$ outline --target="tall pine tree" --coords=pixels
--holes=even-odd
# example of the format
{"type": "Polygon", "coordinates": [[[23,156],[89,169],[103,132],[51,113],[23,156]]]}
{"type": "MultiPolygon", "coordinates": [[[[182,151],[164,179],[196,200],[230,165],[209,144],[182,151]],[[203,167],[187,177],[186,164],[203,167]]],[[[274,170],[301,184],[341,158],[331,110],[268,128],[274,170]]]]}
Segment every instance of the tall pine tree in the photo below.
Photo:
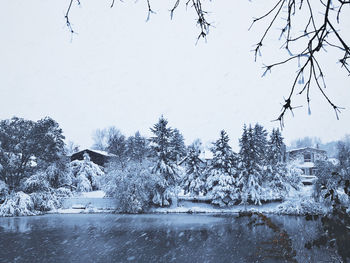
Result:
{"type": "Polygon", "coordinates": [[[251,201],[257,204],[261,205],[261,198],[264,191],[262,185],[264,177],[264,167],[266,163],[267,133],[263,126],[256,124],[253,129],[250,124],[248,128],[244,125],[242,136],[240,140],[240,169],[239,184],[240,186],[242,203],[248,203],[246,202],[251,201]]]}
{"type": "Polygon", "coordinates": [[[177,169],[176,160],[172,151],[171,139],[172,139],[173,131],[169,126],[167,128],[168,122],[162,115],[159,120],[151,129],[154,136],[150,138],[151,146],[155,160],[155,164],[152,170],[153,173],[159,176],[159,180],[156,186],[153,198],[152,199],[154,203],[161,206],[165,206],[170,204],[170,199],[174,196],[176,183],[177,179],[177,169]]]}
{"type": "Polygon", "coordinates": [[[226,132],[223,129],[220,134],[220,138],[214,143],[211,150],[213,154],[213,158],[212,163],[209,169],[209,173],[206,184],[207,191],[208,195],[212,198],[212,204],[218,204],[220,207],[233,205],[237,201],[238,197],[238,189],[236,186],[237,169],[236,168],[237,158],[235,154],[229,145],[229,138],[226,132]]]}
{"type": "Polygon", "coordinates": [[[285,155],[286,147],[283,141],[283,138],[278,128],[272,130],[268,143],[267,154],[267,166],[265,180],[265,184],[267,191],[265,191],[265,199],[273,200],[283,198],[287,194],[289,182],[288,179],[288,172],[286,166],[285,159],[285,155]]]}
{"type": "Polygon", "coordinates": [[[173,156],[172,158],[177,160],[176,161],[178,162],[183,159],[186,155],[186,147],[184,142],[184,138],[183,136],[177,128],[173,129],[173,130],[170,142],[172,149],[171,151],[173,156]]]}
{"type": "Polygon", "coordinates": [[[203,191],[204,183],[204,162],[200,159],[201,149],[201,144],[200,140],[195,140],[188,148],[185,163],[186,170],[182,182],[182,184],[185,194],[189,193],[192,195],[197,196],[203,191]]]}

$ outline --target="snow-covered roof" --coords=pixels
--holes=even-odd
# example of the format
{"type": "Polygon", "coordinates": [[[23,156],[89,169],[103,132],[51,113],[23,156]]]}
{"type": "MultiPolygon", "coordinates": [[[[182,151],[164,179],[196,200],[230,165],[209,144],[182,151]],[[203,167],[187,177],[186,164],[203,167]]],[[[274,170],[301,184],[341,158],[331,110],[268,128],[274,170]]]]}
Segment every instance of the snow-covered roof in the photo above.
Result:
{"type": "Polygon", "coordinates": [[[112,157],[116,155],[109,153],[106,151],[98,150],[87,148],[88,149],[81,150],[72,154],[73,155],[77,153],[88,151],[94,152],[105,156],[112,157]]]}
{"type": "Polygon", "coordinates": [[[287,151],[288,153],[293,152],[307,150],[312,150],[326,153],[326,151],[321,149],[310,147],[304,147],[302,148],[298,148],[287,151]]]}

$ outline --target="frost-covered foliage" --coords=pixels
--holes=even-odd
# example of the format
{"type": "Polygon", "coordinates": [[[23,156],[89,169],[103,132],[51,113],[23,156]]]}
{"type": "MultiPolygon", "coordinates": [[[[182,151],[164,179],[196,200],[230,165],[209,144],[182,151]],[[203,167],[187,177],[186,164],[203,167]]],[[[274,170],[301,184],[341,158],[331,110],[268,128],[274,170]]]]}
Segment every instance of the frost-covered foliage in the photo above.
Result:
{"type": "Polygon", "coordinates": [[[176,188],[176,184],[178,179],[178,169],[176,161],[172,152],[172,145],[171,143],[173,131],[171,128],[167,127],[168,121],[162,116],[156,124],[150,129],[154,135],[150,140],[151,142],[151,148],[155,163],[152,170],[153,174],[159,177],[158,183],[155,185],[152,201],[157,205],[161,206],[165,206],[170,205],[171,200],[175,195],[176,188]]]}
{"type": "Polygon", "coordinates": [[[188,147],[187,154],[185,161],[185,170],[184,175],[182,178],[182,186],[185,194],[190,193],[191,195],[198,196],[204,190],[205,184],[205,174],[204,170],[205,163],[200,159],[201,149],[201,142],[198,140],[196,140],[188,147]]]}
{"type": "Polygon", "coordinates": [[[0,206],[0,216],[24,216],[37,215],[38,213],[39,212],[35,211],[34,204],[34,203],[32,199],[29,195],[24,193],[20,191],[16,193],[13,193],[6,198],[5,202],[1,205],[0,206]]]}
{"type": "Polygon", "coordinates": [[[228,143],[229,142],[229,138],[226,132],[223,129],[220,134],[220,138],[214,143],[211,150],[213,153],[213,158],[212,163],[209,169],[209,173],[206,181],[207,195],[211,197],[213,205],[214,203],[222,207],[232,205],[238,200],[239,196],[239,190],[237,186],[237,158],[235,154],[232,150],[228,143]]]}
{"type": "Polygon", "coordinates": [[[327,213],[329,211],[326,207],[310,198],[304,198],[306,199],[294,200],[290,200],[286,201],[280,205],[279,205],[277,209],[279,214],[298,215],[318,215],[327,213]]]}
{"type": "Polygon", "coordinates": [[[320,202],[324,204],[329,207],[333,207],[333,209],[338,209],[342,207],[346,209],[350,207],[350,194],[349,189],[350,183],[346,176],[343,172],[343,169],[339,166],[334,165],[331,161],[318,161],[316,164],[318,168],[316,174],[317,178],[318,178],[314,185],[314,196],[315,200],[320,202]]]}
{"type": "Polygon", "coordinates": [[[81,192],[87,192],[100,189],[100,180],[104,173],[99,166],[91,161],[88,154],[84,152],[84,160],[76,160],[71,163],[71,168],[72,184],[76,189],[76,191],[81,192]]]}
{"type": "Polygon", "coordinates": [[[103,178],[102,188],[106,193],[107,196],[115,198],[118,202],[119,212],[132,213],[142,213],[152,202],[152,194],[159,178],[151,173],[150,165],[147,161],[141,164],[138,162],[128,162],[127,166],[124,169],[120,169],[120,166],[111,163],[107,170],[106,174],[103,178]]]}
{"type": "Polygon", "coordinates": [[[337,191],[338,186],[338,182],[340,179],[339,175],[337,172],[337,168],[332,162],[326,161],[317,161],[316,164],[317,168],[318,168],[315,175],[316,175],[317,179],[314,185],[314,195],[315,199],[322,202],[325,201],[324,198],[325,194],[328,190],[337,191]]]}
{"type": "Polygon", "coordinates": [[[58,188],[64,186],[68,186],[72,185],[72,179],[70,171],[70,163],[64,158],[63,157],[60,161],[52,163],[46,168],[45,172],[49,183],[52,188],[58,188]]]}
{"type": "Polygon", "coordinates": [[[60,187],[55,190],[57,196],[60,197],[69,197],[73,196],[73,194],[71,190],[65,187],[60,187]]]}
{"type": "Polygon", "coordinates": [[[48,191],[50,190],[50,186],[48,180],[47,175],[45,172],[41,172],[41,171],[33,175],[26,179],[25,180],[23,184],[23,189],[26,193],[30,193],[42,191],[48,191]]]}
{"type": "Polygon", "coordinates": [[[56,210],[61,205],[58,197],[55,191],[49,191],[45,192],[39,192],[31,193],[30,196],[31,197],[34,204],[34,210],[44,212],[49,211],[56,210]]]}

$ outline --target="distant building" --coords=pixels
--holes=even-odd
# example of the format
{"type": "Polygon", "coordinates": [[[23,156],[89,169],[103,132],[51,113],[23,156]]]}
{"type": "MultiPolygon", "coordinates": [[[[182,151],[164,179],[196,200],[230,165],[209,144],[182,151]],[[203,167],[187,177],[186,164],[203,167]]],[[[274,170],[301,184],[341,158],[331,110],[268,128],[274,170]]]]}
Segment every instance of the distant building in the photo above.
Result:
{"type": "Polygon", "coordinates": [[[102,166],[106,165],[111,159],[112,158],[116,156],[114,155],[104,151],[88,149],[86,149],[72,154],[70,158],[72,160],[70,161],[79,160],[84,160],[84,153],[87,153],[89,156],[91,161],[96,164],[102,166]]]}
{"type": "Polygon", "coordinates": [[[302,180],[304,184],[312,184],[313,182],[316,178],[315,174],[317,170],[317,166],[315,165],[316,161],[322,161],[327,160],[327,152],[323,150],[316,148],[309,147],[305,147],[303,148],[295,149],[288,151],[287,150],[286,156],[287,162],[291,162],[295,163],[297,167],[301,169],[303,172],[302,180]]]}

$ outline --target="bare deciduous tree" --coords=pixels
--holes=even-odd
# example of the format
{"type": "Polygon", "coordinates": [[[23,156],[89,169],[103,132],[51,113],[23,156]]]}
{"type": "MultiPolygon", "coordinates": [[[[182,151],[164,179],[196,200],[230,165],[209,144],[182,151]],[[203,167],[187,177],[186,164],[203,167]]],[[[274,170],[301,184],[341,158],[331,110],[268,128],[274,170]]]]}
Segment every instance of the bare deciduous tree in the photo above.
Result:
{"type": "Polygon", "coordinates": [[[293,111],[292,100],[294,95],[306,93],[306,98],[308,105],[308,109],[310,114],[310,90],[313,85],[318,89],[326,100],[334,109],[337,119],[339,118],[338,114],[342,108],[338,106],[329,98],[325,92],[326,85],[325,82],[324,65],[319,61],[320,54],[327,54],[327,49],[335,49],[341,52],[341,57],[337,60],[349,75],[350,69],[348,64],[348,60],[350,56],[350,49],[343,36],[336,26],[340,25],[342,11],[344,6],[349,5],[350,1],[338,0],[337,1],[325,0],[314,1],[308,0],[277,0],[275,5],[265,14],[253,20],[252,27],[255,23],[266,19],[270,19],[267,26],[255,48],[255,60],[260,53],[264,42],[273,25],[277,24],[280,17],[285,21],[281,31],[280,38],[285,38],[282,47],[287,50],[288,57],[282,59],[272,64],[266,65],[264,75],[273,68],[296,60],[298,61],[298,68],[288,96],[285,100],[280,114],[276,120],[281,122],[282,127],[284,117],[287,110],[293,111]],[[297,87],[298,83],[301,86],[297,87]]]}
{"type": "MultiPolygon", "coordinates": [[[[258,55],[260,55],[266,39],[274,26],[279,26],[282,19],[284,23],[281,29],[280,39],[284,39],[282,47],[286,49],[287,53],[287,57],[280,58],[277,62],[265,66],[265,71],[263,76],[274,68],[297,60],[298,68],[288,96],[284,100],[281,112],[275,121],[279,121],[283,128],[284,115],[289,109],[293,115],[293,109],[298,107],[292,106],[292,100],[295,94],[305,94],[310,115],[310,90],[313,86],[320,91],[323,96],[333,109],[338,120],[341,108],[332,101],[325,92],[326,83],[325,79],[324,66],[320,59],[320,54],[326,55],[327,51],[326,48],[340,51],[341,56],[338,61],[343,69],[350,75],[350,68],[348,64],[348,60],[350,56],[350,49],[342,33],[339,29],[341,22],[341,18],[344,17],[343,9],[350,6],[350,0],[298,0],[274,0],[274,5],[267,9],[269,10],[261,16],[253,19],[253,22],[250,28],[256,23],[264,20],[268,20],[266,27],[254,50],[256,60],[258,55]]],[[[207,13],[203,8],[203,4],[206,0],[182,0],[186,7],[189,6],[194,9],[197,17],[197,24],[200,30],[197,41],[202,38],[205,40],[211,26],[206,17],[207,13]]],[[[69,19],[69,15],[73,1],[80,5],[80,0],[73,0],[69,0],[69,5],[67,9],[65,17],[67,26],[72,33],[74,33],[69,19]]],[[[174,13],[181,3],[181,0],[174,0],[173,5],[170,10],[170,17],[173,18],[174,13]]],[[[153,12],[150,0],[146,0],[148,9],[147,21],[153,12]]],[[[114,6],[115,0],[112,0],[111,7],[114,6]]]]}

